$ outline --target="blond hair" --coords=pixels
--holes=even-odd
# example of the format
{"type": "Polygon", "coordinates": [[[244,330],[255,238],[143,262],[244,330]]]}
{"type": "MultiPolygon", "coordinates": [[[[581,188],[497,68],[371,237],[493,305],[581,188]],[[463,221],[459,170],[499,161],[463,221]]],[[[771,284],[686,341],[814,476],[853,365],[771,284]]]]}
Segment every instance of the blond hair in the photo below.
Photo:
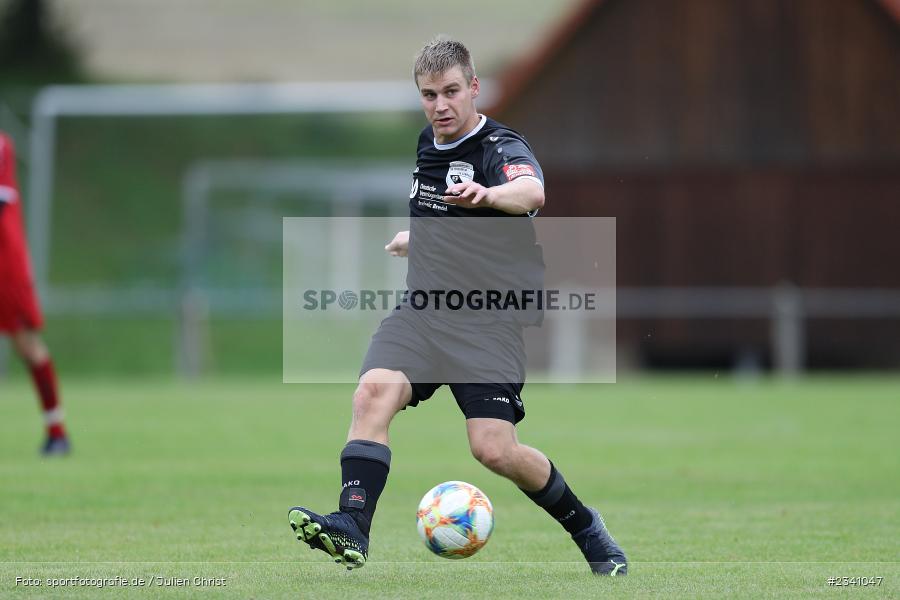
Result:
{"type": "Polygon", "coordinates": [[[461,42],[442,36],[438,36],[426,44],[416,55],[413,72],[417,85],[419,76],[426,75],[439,75],[456,66],[460,66],[467,83],[470,83],[475,76],[474,65],[468,49],[461,42]]]}

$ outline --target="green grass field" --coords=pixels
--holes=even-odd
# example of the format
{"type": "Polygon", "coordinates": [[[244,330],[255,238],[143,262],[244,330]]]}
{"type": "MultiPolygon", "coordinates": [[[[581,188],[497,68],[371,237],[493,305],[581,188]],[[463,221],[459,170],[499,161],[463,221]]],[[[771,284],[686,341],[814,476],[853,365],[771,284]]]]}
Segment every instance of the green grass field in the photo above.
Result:
{"type": "Polygon", "coordinates": [[[294,540],[286,521],[287,508],[296,502],[326,511],[335,507],[340,483],[337,460],[346,432],[351,388],[344,386],[290,386],[273,379],[228,379],[188,386],[163,380],[63,381],[75,453],[64,460],[40,460],[35,452],[42,437],[31,391],[24,381],[2,382],[0,401],[0,598],[218,597],[259,598],[501,598],[726,598],[897,597],[900,592],[900,442],[900,379],[885,377],[826,377],[791,383],[768,381],[738,383],[711,375],[626,381],[614,385],[525,388],[528,417],[520,428],[520,440],[545,450],[585,502],[599,507],[632,561],[628,578],[594,579],[566,534],[511,484],[485,471],[467,452],[463,419],[447,392],[399,416],[392,430],[393,468],[374,523],[370,562],[359,572],[346,572],[294,540]],[[429,555],[415,533],[415,506],[428,487],[447,479],[464,479],[486,491],[495,506],[496,528],[489,544],[472,559],[455,563],[429,555]],[[46,577],[186,577],[188,587],[104,588],[48,589],[46,577]],[[828,586],[828,577],[884,577],[880,586],[862,590],[828,586]],[[193,577],[224,578],[226,587],[196,587],[193,577]],[[41,588],[16,585],[16,576],[43,579],[41,588]]]}

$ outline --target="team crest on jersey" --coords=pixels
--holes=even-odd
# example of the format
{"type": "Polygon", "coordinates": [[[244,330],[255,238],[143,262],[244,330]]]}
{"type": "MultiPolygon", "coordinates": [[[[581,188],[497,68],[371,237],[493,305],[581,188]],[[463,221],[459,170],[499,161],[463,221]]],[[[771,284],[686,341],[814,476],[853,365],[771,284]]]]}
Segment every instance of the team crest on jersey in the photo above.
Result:
{"type": "Polygon", "coordinates": [[[452,185],[469,181],[472,181],[474,177],[474,165],[460,161],[454,161],[450,163],[448,172],[446,178],[446,182],[448,187],[452,185]]]}

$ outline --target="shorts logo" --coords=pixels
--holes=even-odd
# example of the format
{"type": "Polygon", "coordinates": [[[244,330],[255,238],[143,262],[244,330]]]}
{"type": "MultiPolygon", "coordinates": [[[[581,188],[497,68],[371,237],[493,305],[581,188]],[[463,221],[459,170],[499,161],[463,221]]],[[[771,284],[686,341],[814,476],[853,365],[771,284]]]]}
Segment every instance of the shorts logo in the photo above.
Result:
{"type": "Polygon", "coordinates": [[[486,400],[491,401],[496,401],[503,402],[509,404],[510,402],[509,398],[503,397],[493,397],[489,398],[486,398],[486,400]]]}
{"type": "Polygon", "coordinates": [[[447,186],[449,187],[455,184],[462,183],[473,180],[474,176],[474,168],[472,164],[461,161],[454,161],[450,163],[446,179],[447,186]]]}
{"type": "Polygon", "coordinates": [[[508,181],[511,181],[522,176],[527,176],[536,177],[536,171],[531,165],[525,164],[508,164],[503,166],[503,171],[506,176],[508,181]]]}

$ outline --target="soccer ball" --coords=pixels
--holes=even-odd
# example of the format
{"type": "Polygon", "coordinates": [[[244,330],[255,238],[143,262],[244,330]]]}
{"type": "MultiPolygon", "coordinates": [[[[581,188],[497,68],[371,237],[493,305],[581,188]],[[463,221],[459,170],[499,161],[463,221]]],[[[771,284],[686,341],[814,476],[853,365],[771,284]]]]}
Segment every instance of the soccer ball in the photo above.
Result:
{"type": "Polygon", "coordinates": [[[486,544],[494,526],[492,505],[486,495],[473,485],[459,481],[450,481],[439,484],[427,492],[420,502],[417,513],[417,529],[426,546],[438,556],[451,559],[465,558],[473,555],[486,544]]]}

